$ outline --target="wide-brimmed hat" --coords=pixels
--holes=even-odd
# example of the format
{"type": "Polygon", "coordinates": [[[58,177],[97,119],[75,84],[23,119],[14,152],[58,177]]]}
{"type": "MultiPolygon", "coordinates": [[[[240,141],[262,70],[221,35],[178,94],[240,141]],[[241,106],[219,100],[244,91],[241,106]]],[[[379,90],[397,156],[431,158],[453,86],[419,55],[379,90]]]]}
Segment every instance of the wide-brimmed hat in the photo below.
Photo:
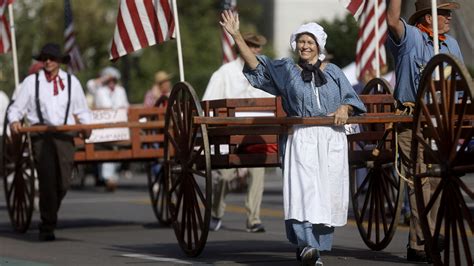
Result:
{"type": "Polygon", "coordinates": [[[165,71],[158,71],[155,75],[155,83],[159,84],[165,81],[171,80],[173,78],[173,74],[170,74],[165,71]]]}
{"type": "Polygon", "coordinates": [[[253,33],[244,33],[243,36],[243,38],[247,44],[250,44],[258,46],[262,46],[266,44],[267,43],[267,39],[264,36],[253,33]]]}
{"type": "MultiPolygon", "coordinates": [[[[420,17],[426,14],[431,12],[431,0],[417,0],[415,3],[416,12],[409,18],[408,23],[412,25],[414,25],[420,17]]],[[[437,9],[453,10],[456,9],[460,8],[460,4],[452,1],[441,0],[437,0],[438,6],[437,4],[437,9]]]]}
{"type": "Polygon", "coordinates": [[[36,60],[44,62],[47,58],[54,59],[58,62],[61,63],[65,64],[69,63],[70,59],[70,56],[61,52],[61,49],[59,45],[54,43],[47,43],[47,44],[43,46],[39,54],[32,57],[36,60]]]}

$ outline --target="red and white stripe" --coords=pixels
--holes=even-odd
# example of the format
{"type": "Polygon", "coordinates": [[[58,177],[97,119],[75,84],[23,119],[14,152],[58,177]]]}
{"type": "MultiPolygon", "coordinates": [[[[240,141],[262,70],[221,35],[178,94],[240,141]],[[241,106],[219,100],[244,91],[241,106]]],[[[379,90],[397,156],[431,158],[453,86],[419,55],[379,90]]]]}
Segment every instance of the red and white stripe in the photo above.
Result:
{"type": "Polygon", "coordinates": [[[386,19],[386,0],[370,0],[366,2],[364,10],[360,16],[359,23],[360,21],[360,26],[356,51],[356,74],[360,80],[366,71],[375,71],[379,72],[381,67],[386,64],[386,53],[384,44],[386,40],[388,31],[386,19]],[[375,13],[375,7],[376,1],[378,5],[377,17],[375,13]],[[377,64],[377,50],[379,61],[377,64]]]}
{"type": "Polygon", "coordinates": [[[344,0],[346,8],[358,19],[359,25],[359,31],[356,52],[356,74],[359,79],[361,79],[366,71],[374,71],[378,74],[381,67],[386,65],[386,53],[384,44],[386,40],[388,31],[386,19],[386,0],[344,0]],[[375,5],[377,1],[377,17],[375,5]],[[377,51],[379,60],[377,65],[377,51]]]}
{"type": "Polygon", "coordinates": [[[237,55],[234,48],[235,43],[232,37],[228,32],[223,29],[221,31],[222,47],[223,59],[223,63],[226,63],[235,60],[237,57],[237,55]]]}
{"type": "MultiPolygon", "coordinates": [[[[222,47],[223,63],[226,63],[234,60],[238,57],[234,48],[235,43],[233,39],[228,32],[221,28],[221,43],[222,47]]],[[[221,4],[221,8],[223,9],[232,10],[233,12],[237,12],[237,0],[222,0],[221,4]]]]}
{"type": "Polygon", "coordinates": [[[174,38],[175,30],[175,24],[170,0],[121,0],[117,20],[115,31],[110,53],[110,59],[113,60],[125,55],[146,47],[161,43],[174,38]]]}
{"type": "Polygon", "coordinates": [[[75,36],[74,26],[72,22],[66,29],[64,33],[65,42],[64,47],[66,53],[71,57],[70,61],[68,65],[69,69],[73,72],[78,72],[85,68],[84,62],[83,62],[81,54],[78,47],[76,43],[75,36]]]}
{"type": "Polygon", "coordinates": [[[8,52],[11,48],[11,37],[10,33],[9,24],[5,14],[6,14],[7,6],[13,2],[12,0],[0,0],[0,54],[8,52]]]}
{"type": "Polygon", "coordinates": [[[354,16],[356,20],[359,20],[359,18],[362,13],[364,8],[365,0],[339,0],[341,4],[343,4],[346,9],[354,16]]]}

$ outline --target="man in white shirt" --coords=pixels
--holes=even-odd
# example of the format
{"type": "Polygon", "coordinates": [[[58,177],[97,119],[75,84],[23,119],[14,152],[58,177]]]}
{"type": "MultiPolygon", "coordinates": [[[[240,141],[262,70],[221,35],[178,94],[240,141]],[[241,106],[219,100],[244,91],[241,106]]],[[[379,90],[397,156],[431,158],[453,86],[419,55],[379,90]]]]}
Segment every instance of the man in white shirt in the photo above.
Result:
{"type": "Polygon", "coordinates": [[[4,128],[4,126],[5,120],[4,122],[5,117],[5,113],[9,104],[9,99],[5,92],[4,91],[0,91],[0,127],[1,133],[0,131],[0,136],[2,136],[4,128]]]}
{"type": "MultiPolygon", "coordinates": [[[[235,60],[223,65],[212,75],[203,97],[203,100],[212,100],[230,98],[266,98],[274,96],[251,86],[243,74],[244,62],[240,56],[235,60]]],[[[245,202],[247,213],[247,232],[264,232],[265,230],[260,219],[260,209],[263,193],[265,168],[250,168],[248,171],[248,189],[245,202]]],[[[214,172],[214,176],[217,176],[218,183],[214,190],[210,228],[211,230],[216,231],[221,227],[221,220],[224,214],[226,204],[224,200],[229,188],[229,182],[238,177],[237,169],[221,169],[214,172]]],[[[263,46],[267,41],[263,36],[250,33],[244,35],[244,39],[254,54],[260,54],[263,46]]]]}
{"type": "MultiPolygon", "coordinates": [[[[99,78],[90,80],[87,83],[87,89],[94,97],[94,108],[99,109],[110,109],[129,108],[129,103],[125,89],[119,83],[121,76],[119,71],[113,67],[106,67],[101,72],[99,78]]],[[[99,171],[100,179],[105,182],[107,191],[113,192],[116,188],[119,175],[119,171],[120,163],[106,162],[99,165],[99,171]]]]}
{"type": "MultiPolygon", "coordinates": [[[[91,114],[88,108],[82,87],[77,78],[60,69],[60,64],[67,64],[71,57],[61,54],[60,45],[49,43],[44,46],[39,55],[35,56],[36,60],[44,62],[44,68],[37,73],[30,75],[23,81],[15,100],[8,111],[8,119],[12,134],[18,134],[22,126],[21,122],[24,117],[33,125],[39,124],[56,126],[61,125],[72,125],[76,123],[76,119],[82,124],[88,124],[91,119],[91,114]]],[[[40,197],[39,201],[41,217],[39,240],[44,241],[50,241],[55,240],[54,230],[57,222],[57,214],[62,201],[69,187],[74,161],[74,147],[73,134],[44,132],[31,135],[35,163],[38,176],[40,197]]]]}

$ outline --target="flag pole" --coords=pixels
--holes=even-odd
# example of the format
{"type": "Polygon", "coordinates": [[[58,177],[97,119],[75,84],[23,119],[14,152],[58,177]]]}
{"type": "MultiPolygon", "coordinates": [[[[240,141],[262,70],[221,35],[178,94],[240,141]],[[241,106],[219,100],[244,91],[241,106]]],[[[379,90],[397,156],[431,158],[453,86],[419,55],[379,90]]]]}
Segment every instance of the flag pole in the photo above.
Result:
{"type": "Polygon", "coordinates": [[[379,44],[379,36],[378,13],[379,13],[378,6],[378,0],[374,0],[375,4],[374,9],[375,13],[375,17],[374,21],[375,25],[375,43],[376,41],[375,48],[375,53],[376,59],[375,66],[376,74],[376,78],[380,78],[381,72],[380,67],[380,63],[379,44]]]}
{"type": "Polygon", "coordinates": [[[184,70],[183,61],[182,48],[180,32],[179,21],[178,14],[178,10],[176,0],[172,0],[173,10],[173,14],[175,21],[176,38],[177,42],[178,60],[179,65],[180,81],[183,82],[185,81],[184,70]]]}
{"type": "Polygon", "coordinates": [[[9,2],[8,6],[9,16],[10,31],[11,37],[12,55],[13,59],[14,75],[15,87],[15,91],[18,89],[19,85],[19,79],[18,62],[17,55],[16,42],[16,38],[14,22],[13,8],[13,4],[9,2]]]}
{"type": "MultiPolygon", "coordinates": [[[[433,30],[433,37],[434,55],[440,54],[439,53],[439,41],[438,43],[439,37],[438,25],[437,4],[437,0],[432,0],[431,2],[432,10],[433,26],[432,24],[433,30]]],[[[439,70],[440,69],[436,68],[435,75],[435,80],[439,80],[440,79],[440,75],[439,70]]]]}

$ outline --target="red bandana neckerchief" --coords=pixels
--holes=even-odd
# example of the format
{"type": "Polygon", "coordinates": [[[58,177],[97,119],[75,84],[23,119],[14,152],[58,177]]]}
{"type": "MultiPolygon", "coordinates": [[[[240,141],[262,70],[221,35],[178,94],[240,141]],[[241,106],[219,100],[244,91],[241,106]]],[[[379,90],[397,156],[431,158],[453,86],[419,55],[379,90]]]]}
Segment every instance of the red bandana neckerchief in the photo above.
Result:
{"type": "MultiPolygon", "coordinates": [[[[427,33],[430,38],[433,39],[433,33],[432,29],[429,28],[425,26],[420,23],[419,23],[415,26],[423,32],[427,33]]],[[[439,34],[438,37],[439,41],[444,41],[446,40],[446,36],[443,34],[439,34]]]]}
{"type": "Polygon", "coordinates": [[[54,96],[58,95],[59,91],[58,86],[57,84],[59,79],[59,85],[62,91],[63,89],[64,91],[64,85],[61,78],[60,79],[58,74],[54,75],[56,76],[51,76],[51,74],[50,73],[45,71],[44,73],[45,73],[46,80],[49,82],[54,81],[54,96]]]}

